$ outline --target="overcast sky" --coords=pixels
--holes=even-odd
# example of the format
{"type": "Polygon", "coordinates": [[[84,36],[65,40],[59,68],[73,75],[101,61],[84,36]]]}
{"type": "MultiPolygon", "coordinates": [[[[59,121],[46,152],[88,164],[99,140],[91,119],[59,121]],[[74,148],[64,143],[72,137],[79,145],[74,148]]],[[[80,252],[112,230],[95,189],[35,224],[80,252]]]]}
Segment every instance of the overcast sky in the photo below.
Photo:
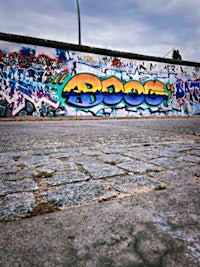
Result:
{"type": "MultiPolygon", "coordinates": [[[[81,19],[81,41],[82,45],[97,47],[134,53],[155,56],[163,57],[173,48],[179,49],[183,59],[186,60],[200,62],[200,0],[79,0],[81,19]]],[[[78,44],[78,25],[76,0],[0,0],[0,18],[1,32],[18,34],[64,42],[78,44]]],[[[171,52],[167,57],[171,58],[171,52]]]]}

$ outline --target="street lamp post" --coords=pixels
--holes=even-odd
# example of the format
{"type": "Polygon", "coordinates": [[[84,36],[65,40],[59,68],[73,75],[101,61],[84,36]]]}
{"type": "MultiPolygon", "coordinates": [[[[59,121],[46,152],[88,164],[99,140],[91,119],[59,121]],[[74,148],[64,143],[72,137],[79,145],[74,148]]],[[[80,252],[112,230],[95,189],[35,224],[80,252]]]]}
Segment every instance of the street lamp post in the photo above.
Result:
{"type": "Polygon", "coordinates": [[[77,7],[78,19],[78,31],[79,41],[79,45],[81,45],[81,27],[80,12],[79,2],[80,1],[76,0],[77,7]]]}

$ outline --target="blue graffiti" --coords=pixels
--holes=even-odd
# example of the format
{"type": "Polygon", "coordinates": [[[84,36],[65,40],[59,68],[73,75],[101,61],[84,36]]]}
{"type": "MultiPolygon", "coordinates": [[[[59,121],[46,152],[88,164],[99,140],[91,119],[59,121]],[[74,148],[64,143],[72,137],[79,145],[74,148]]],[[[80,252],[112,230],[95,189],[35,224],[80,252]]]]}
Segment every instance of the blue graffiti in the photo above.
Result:
{"type": "Polygon", "coordinates": [[[198,80],[197,82],[191,81],[183,82],[181,81],[175,84],[176,92],[176,99],[178,99],[182,98],[187,94],[191,95],[190,96],[190,100],[193,100],[194,97],[194,100],[198,101],[198,98],[200,95],[199,93],[197,96],[195,88],[198,92],[200,89],[200,83],[198,80]]]}
{"type": "Polygon", "coordinates": [[[138,94],[134,93],[126,94],[122,92],[116,93],[114,94],[98,92],[94,93],[81,93],[63,92],[62,97],[66,99],[65,102],[69,105],[79,108],[86,108],[93,107],[101,103],[110,106],[114,106],[118,104],[123,101],[126,105],[131,106],[137,106],[143,103],[144,102],[152,106],[156,106],[160,104],[163,100],[167,100],[169,98],[165,95],[161,95],[151,94],[146,95],[142,93],[143,94],[138,94]]]}

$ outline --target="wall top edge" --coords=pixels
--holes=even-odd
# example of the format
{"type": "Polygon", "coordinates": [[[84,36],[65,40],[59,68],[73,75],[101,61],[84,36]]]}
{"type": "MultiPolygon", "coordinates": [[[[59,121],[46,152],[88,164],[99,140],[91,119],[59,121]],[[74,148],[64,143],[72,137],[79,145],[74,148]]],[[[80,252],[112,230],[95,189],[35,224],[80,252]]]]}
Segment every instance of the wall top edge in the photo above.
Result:
{"type": "Polygon", "coordinates": [[[66,50],[71,50],[75,51],[92,53],[97,54],[109,56],[126,58],[138,60],[143,60],[160,62],[179,65],[185,65],[189,66],[200,67],[200,63],[198,62],[186,61],[183,60],[179,61],[171,59],[159,57],[145,55],[119,51],[100,48],[74,44],[55,41],[44,39],[37,38],[33,37],[14,34],[12,34],[0,32],[0,40],[25,44],[35,45],[61,49],[66,50]]]}

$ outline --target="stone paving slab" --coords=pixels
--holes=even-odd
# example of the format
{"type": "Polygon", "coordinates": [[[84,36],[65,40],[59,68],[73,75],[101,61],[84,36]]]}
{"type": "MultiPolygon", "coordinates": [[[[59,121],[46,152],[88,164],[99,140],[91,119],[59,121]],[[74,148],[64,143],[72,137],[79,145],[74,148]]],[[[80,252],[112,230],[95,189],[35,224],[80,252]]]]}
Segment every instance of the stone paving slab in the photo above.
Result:
{"type": "MultiPolygon", "coordinates": [[[[160,186],[170,187],[199,181],[200,165],[200,157],[194,155],[194,151],[199,151],[199,143],[194,143],[193,147],[188,145],[180,144],[181,148],[176,150],[173,144],[160,144],[145,146],[136,145],[124,147],[120,149],[117,155],[115,148],[110,147],[110,150],[103,146],[96,151],[93,147],[92,153],[88,153],[88,149],[82,148],[74,148],[75,153],[69,152],[67,148],[65,153],[64,148],[52,151],[42,149],[39,153],[33,150],[32,153],[21,152],[5,153],[8,164],[4,164],[0,169],[1,176],[0,181],[0,196],[2,200],[0,208],[3,209],[4,200],[13,194],[24,192],[32,192],[35,199],[35,207],[39,206],[43,203],[53,203],[57,209],[64,208],[70,206],[87,204],[93,202],[99,201],[103,198],[109,198],[118,197],[122,194],[138,193],[151,191],[160,186]],[[72,196],[73,191],[75,195],[72,196]]],[[[18,205],[19,210],[14,213],[10,213],[1,215],[0,220],[11,219],[25,216],[24,209],[20,210],[20,205],[18,205]]],[[[30,216],[32,209],[27,210],[27,215],[30,216]]],[[[26,203],[26,199],[22,198],[26,203]]],[[[3,152],[1,156],[3,159],[3,152]]],[[[24,204],[22,201],[22,208],[24,204]]]]}
{"type": "Polygon", "coordinates": [[[1,124],[0,169],[0,232],[0,266],[126,266],[200,266],[199,260],[200,252],[199,224],[200,146],[200,119],[184,119],[177,120],[117,120],[100,121],[68,122],[11,122],[5,122],[1,124]],[[19,254],[16,262],[10,253],[15,250],[19,254]],[[26,249],[25,241],[30,242],[30,247],[26,249]],[[34,249],[31,253],[31,243],[34,249]],[[58,237],[54,241],[54,235],[58,237]]]}
{"type": "Polygon", "coordinates": [[[13,267],[22,266],[26,267],[33,266],[48,266],[55,267],[59,266],[92,267],[129,267],[127,266],[146,267],[154,266],[161,267],[181,267],[185,266],[190,267],[196,267],[200,266],[200,250],[199,246],[200,234],[200,215],[199,204],[200,184],[192,184],[186,186],[178,187],[154,192],[139,194],[109,201],[94,204],[52,213],[16,221],[0,223],[0,266],[13,267]]]}
{"type": "Polygon", "coordinates": [[[30,211],[36,206],[36,201],[33,192],[27,192],[15,193],[15,189],[14,192],[12,194],[8,194],[6,195],[0,199],[0,216],[1,220],[9,220],[10,218],[14,218],[20,215],[25,215],[30,211]]]}

